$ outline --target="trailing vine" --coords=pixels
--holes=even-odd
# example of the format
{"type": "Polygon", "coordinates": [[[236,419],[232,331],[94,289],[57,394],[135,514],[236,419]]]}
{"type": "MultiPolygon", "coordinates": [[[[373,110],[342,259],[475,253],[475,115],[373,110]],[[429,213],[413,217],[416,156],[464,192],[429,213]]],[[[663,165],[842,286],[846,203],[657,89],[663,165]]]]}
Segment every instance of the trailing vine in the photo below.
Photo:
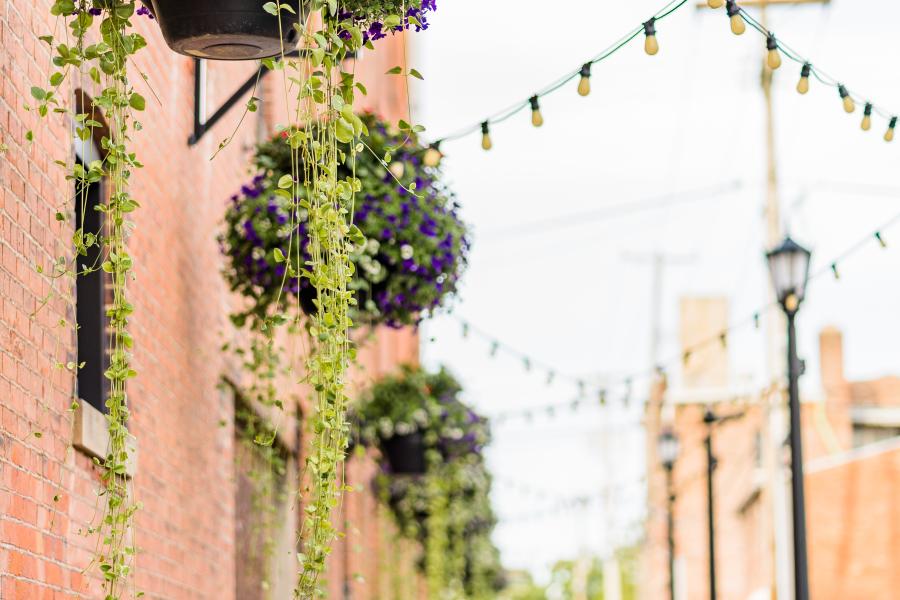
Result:
{"type": "MultiPolygon", "coordinates": [[[[50,13],[67,24],[61,40],[50,34],[39,38],[53,50],[49,87],[33,86],[30,93],[37,103],[33,108],[42,119],[57,114],[68,116],[77,137],[84,142],[93,140],[102,132],[99,144],[102,156],[83,165],[67,156],[55,162],[67,171],[66,179],[75,183],[75,202],[80,203],[82,221],[75,224],[72,256],[59,256],[50,277],[73,279],[101,269],[108,281],[109,297],[105,311],[109,334],[109,365],[104,374],[110,384],[105,403],[109,445],[103,460],[94,459],[100,467],[104,509],[99,520],[87,530],[98,537],[94,563],[102,573],[106,600],[120,599],[126,592],[135,552],[131,533],[134,515],[139,507],[129,491],[127,471],[130,458],[126,381],[136,375],[130,353],[133,343],[127,324],[134,309],[126,292],[133,265],[126,242],[134,226],[130,216],[139,206],[129,193],[132,172],[142,166],[130,149],[131,133],[142,128],[134,113],[144,109],[145,99],[134,89],[127,72],[133,55],[147,45],[143,37],[131,30],[136,0],[54,0],[50,13]],[[64,95],[66,81],[92,90],[90,105],[81,97],[81,112],[72,111],[64,95]],[[97,206],[87,206],[87,187],[107,180],[110,190],[106,201],[97,206]],[[84,216],[89,209],[102,212],[104,223],[99,231],[85,231],[84,216]],[[85,261],[90,253],[99,256],[95,261],[85,261]],[[108,131],[98,117],[98,111],[105,119],[108,131]]],[[[58,210],[56,220],[68,221],[76,211],[74,205],[63,205],[58,210]]],[[[72,363],[66,365],[75,380],[82,365],[72,363]]],[[[27,132],[26,140],[34,140],[33,131],[27,132]]],[[[77,401],[77,390],[73,391],[73,403],[77,401]]]]}

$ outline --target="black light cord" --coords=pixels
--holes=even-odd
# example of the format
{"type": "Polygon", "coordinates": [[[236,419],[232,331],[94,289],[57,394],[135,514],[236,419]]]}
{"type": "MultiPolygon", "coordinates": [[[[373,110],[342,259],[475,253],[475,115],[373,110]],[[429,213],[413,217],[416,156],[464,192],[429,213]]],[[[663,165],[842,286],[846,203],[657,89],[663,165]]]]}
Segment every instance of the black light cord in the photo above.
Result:
{"type": "MultiPolygon", "coordinates": [[[[436,140],[433,144],[438,145],[442,142],[460,139],[480,131],[483,123],[491,125],[505,122],[530,106],[532,97],[541,98],[557,91],[577,77],[582,76],[584,69],[607,59],[646,31],[644,22],[605,50],[575,70],[567,73],[527,99],[495,113],[487,118],[436,140]]],[[[766,38],[767,43],[771,44],[787,58],[803,66],[803,76],[811,75],[823,85],[841,90],[846,90],[851,99],[871,105],[873,113],[890,122],[897,114],[880,107],[872,102],[864,95],[851,91],[836,78],[829,75],[777,37],[743,8],[735,4],[736,10],[741,19],[766,38]]],[[[676,0],[668,4],[646,23],[655,23],[665,18],[684,6],[688,0],[676,0]]]]}

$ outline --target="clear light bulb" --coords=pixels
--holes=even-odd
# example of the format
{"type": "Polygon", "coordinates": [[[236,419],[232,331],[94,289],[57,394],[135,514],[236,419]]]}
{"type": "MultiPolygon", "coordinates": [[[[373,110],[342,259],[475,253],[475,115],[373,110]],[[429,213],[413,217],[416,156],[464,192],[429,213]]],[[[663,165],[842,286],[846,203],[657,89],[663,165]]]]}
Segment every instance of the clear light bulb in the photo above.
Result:
{"type": "Polygon", "coordinates": [[[531,119],[533,127],[540,127],[543,125],[544,121],[543,117],[541,113],[539,104],[539,100],[537,96],[530,97],[530,101],[532,112],[532,119],[531,119]]]}
{"type": "Polygon", "coordinates": [[[898,118],[895,116],[890,119],[889,125],[887,130],[884,136],[884,140],[887,142],[893,141],[894,137],[895,130],[898,118]]]}
{"type": "Polygon", "coordinates": [[[582,68],[580,73],[581,77],[578,87],[578,93],[583,97],[589,96],[591,89],[590,81],[591,73],[591,63],[585,63],[582,68]]]}
{"type": "Polygon", "coordinates": [[[715,9],[720,8],[724,5],[724,0],[707,0],[707,4],[709,8],[715,9]]]}
{"type": "Polygon", "coordinates": [[[863,131],[867,131],[871,129],[871,116],[873,108],[872,103],[866,102],[864,109],[864,115],[861,124],[861,128],[863,131]]]}
{"type": "Polygon", "coordinates": [[[809,63],[805,63],[802,68],[801,72],[801,76],[799,81],[797,85],[797,89],[798,93],[802,94],[806,94],[809,90],[809,78],[811,69],[811,65],[809,63]]]}
{"type": "Polygon", "coordinates": [[[482,149],[486,151],[492,149],[492,141],[490,135],[489,127],[489,123],[487,121],[483,122],[481,127],[482,131],[482,144],[481,142],[482,149]]]}
{"type": "Polygon", "coordinates": [[[644,23],[645,41],[644,47],[646,54],[652,56],[657,54],[659,50],[659,45],[656,37],[655,22],[655,18],[652,18],[644,23]]]}
{"type": "Polygon", "coordinates": [[[852,98],[846,89],[843,85],[839,85],[838,90],[839,90],[839,94],[842,99],[845,112],[850,113],[855,112],[855,104],[852,98]]]}
{"type": "Polygon", "coordinates": [[[742,35],[746,30],[746,25],[740,14],[740,9],[734,0],[727,0],[726,5],[726,13],[730,20],[731,31],[736,35],[742,35]]]}
{"type": "Polygon", "coordinates": [[[770,33],[767,39],[767,48],[768,52],[767,57],[767,64],[770,69],[775,70],[781,66],[782,60],[778,48],[777,40],[774,35],[770,33]]]}
{"type": "Polygon", "coordinates": [[[439,143],[436,142],[428,147],[425,152],[423,158],[423,163],[428,167],[437,167],[443,157],[443,156],[439,148],[439,143]]]}

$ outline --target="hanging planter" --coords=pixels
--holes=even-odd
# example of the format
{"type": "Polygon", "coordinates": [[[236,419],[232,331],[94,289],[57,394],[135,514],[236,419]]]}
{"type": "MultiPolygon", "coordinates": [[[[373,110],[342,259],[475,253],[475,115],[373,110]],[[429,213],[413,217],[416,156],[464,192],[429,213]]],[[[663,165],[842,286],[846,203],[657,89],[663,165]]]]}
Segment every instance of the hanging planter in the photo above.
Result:
{"type": "MultiPolygon", "coordinates": [[[[355,175],[361,186],[353,221],[368,241],[351,255],[356,267],[351,286],[358,301],[352,312],[355,324],[399,326],[415,324],[447,303],[456,291],[459,280],[467,264],[468,229],[458,216],[459,207],[450,191],[441,182],[440,167],[423,164],[427,148],[420,145],[412,134],[392,130],[372,114],[360,115],[369,132],[368,149],[338,166],[338,181],[355,175]]],[[[251,311],[262,315],[272,302],[285,297],[284,291],[296,298],[307,315],[315,314],[316,291],[307,279],[284,281],[288,262],[301,269],[309,259],[307,251],[307,224],[304,210],[300,221],[290,224],[290,200],[276,193],[278,181],[291,171],[290,149],[279,136],[258,148],[255,163],[262,172],[233,196],[225,216],[226,228],[219,241],[230,266],[224,274],[234,290],[254,300],[251,311]]]]}
{"type": "Polygon", "coordinates": [[[380,447],[389,470],[392,474],[407,475],[423,475],[426,471],[425,442],[422,435],[418,432],[404,435],[395,435],[381,442],[380,447]]]}
{"type": "MultiPolygon", "coordinates": [[[[140,0],[147,6],[151,8],[159,24],[167,44],[176,52],[197,58],[216,60],[253,60],[279,55],[282,50],[282,41],[285,51],[295,48],[299,35],[293,26],[296,17],[283,11],[280,24],[273,15],[265,11],[261,0],[151,0],[140,0]]],[[[301,0],[282,0],[300,14],[301,0]]]]}
{"type": "Polygon", "coordinates": [[[361,443],[378,446],[384,458],[384,472],[397,474],[424,473],[427,462],[425,453],[434,452],[446,463],[480,456],[490,436],[488,423],[457,398],[462,388],[452,375],[445,370],[430,374],[419,367],[405,367],[399,375],[386,378],[376,383],[355,413],[356,425],[360,432],[361,443]]]}

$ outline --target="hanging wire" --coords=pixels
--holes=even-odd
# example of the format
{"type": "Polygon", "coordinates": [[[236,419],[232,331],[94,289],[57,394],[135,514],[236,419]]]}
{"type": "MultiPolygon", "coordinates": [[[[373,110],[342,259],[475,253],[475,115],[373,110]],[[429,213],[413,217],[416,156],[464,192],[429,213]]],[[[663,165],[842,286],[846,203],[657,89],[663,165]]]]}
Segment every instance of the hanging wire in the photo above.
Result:
{"type": "MultiPolygon", "coordinates": [[[[499,350],[547,373],[554,372],[554,379],[546,385],[555,385],[561,380],[577,386],[579,394],[573,401],[550,403],[495,413],[489,417],[497,426],[513,419],[520,419],[532,424],[536,415],[544,414],[553,417],[559,412],[575,413],[585,408],[593,407],[602,409],[609,405],[606,400],[610,390],[622,390],[621,405],[627,405],[633,384],[638,381],[664,375],[668,367],[673,367],[688,360],[699,351],[713,344],[720,345],[735,332],[751,324],[758,330],[760,317],[779,306],[777,301],[772,301],[751,312],[747,317],[739,320],[710,336],[684,349],[674,356],[651,368],[638,371],[602,385],[588,385],[584,378],[567,375],[547,363],[533,359],[529,355],[501,342],[495,337],[473,326],[469,321],[456,317],[463,324],[463,329],[491,342],[492,356],[499,350]]],[[[833,259],[825,263],[823,267],[811,273],[808,279],[809,283],[825,274],[833,274],[842,263],[870,244],[875,243],[881,248],[888,248],[884,235],[886,231],[900,223],[900,211],[880,226],[868,233],[833,259]]],[[[735,399],[745,398],[745,394],[735,396],[735,399]]]]}
{"type": "MultiPolygon", "coordinates": [[[[624,36],[590,60],[582,64],[578,68],[563,75],[528,98],[497,112],[488,117],[434,141],[433,145],[466,137],[480,130],[483,124],[493,125],[506,121],[531,106],[531,98],[541,98],[555,92],[574,79],[581,76],[585,68],[606,60],[644,32],[645,28],[643,23],[631,30],[624,36]]],[[[888,121],[898,114],[890,111],[870,101],[867,96],[855,92],[840,80],[830,75],[783,41],[751,15],[744,8],[737,6],[737,13],[743,21],[767,39],[773,38],[776,47],[787,58],[796,63],[809,67],[809,74],[823,85],[837,89],[843,87],[855,102],[867,102],[871,104],[873,113],[888,121]]],[[[658,22],[680,9],[686,4],[688,0],[674,0],[665,6],[652,17],[651,21],[658,22]]]]}

